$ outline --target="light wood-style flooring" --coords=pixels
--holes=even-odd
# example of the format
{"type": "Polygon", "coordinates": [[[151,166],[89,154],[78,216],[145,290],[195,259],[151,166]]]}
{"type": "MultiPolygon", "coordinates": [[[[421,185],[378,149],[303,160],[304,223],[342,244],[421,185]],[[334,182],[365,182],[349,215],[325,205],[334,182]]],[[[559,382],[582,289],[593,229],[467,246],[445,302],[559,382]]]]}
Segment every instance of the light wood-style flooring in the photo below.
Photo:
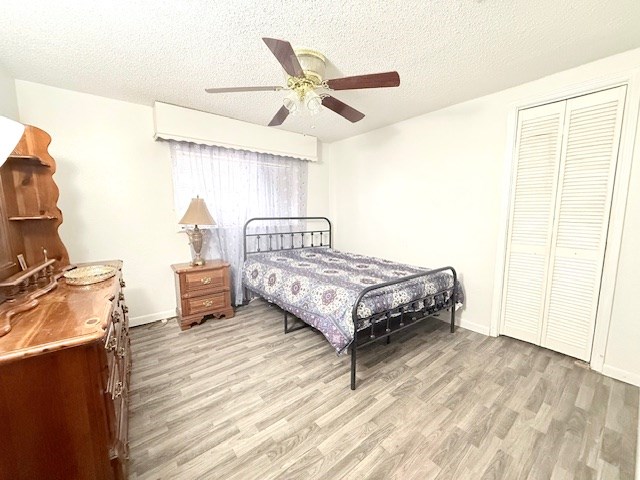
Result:
{"type": "Polygon", "coordinates": [[[452,334],[441,320],[427,320],[392,339],[391,345],[377,344],[358,351],[358,390],[349,390],[349,356],[338,357],[322,335],[309,328],[284,335],[281,311],[257,300],[228,320],[211,320],[182,333],[174,320],[131,329],[133,360],[130,415],[130,479],[420,479],[619,479],[632,479],[634,475],[638,416],[638,389],[588,370],[568,357],[506,337],[492,338],[459,328],[452,334]]]}

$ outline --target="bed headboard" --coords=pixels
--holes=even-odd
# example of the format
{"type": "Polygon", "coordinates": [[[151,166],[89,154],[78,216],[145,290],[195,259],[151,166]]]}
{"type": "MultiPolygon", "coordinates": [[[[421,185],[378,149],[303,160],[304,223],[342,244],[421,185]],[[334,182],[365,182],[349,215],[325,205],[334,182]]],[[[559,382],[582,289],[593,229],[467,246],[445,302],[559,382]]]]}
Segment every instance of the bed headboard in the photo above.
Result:
{"type": "Polygon", "coordinates": [[[332,233],[330,220],[325,217],[257,217],[249,219],[245,224],[243,231],[244,260],[248,255],[265,252],[296,249],[316,247],[332,248],[332,233]],[[307,228],[308,223],[319,223],[327,223],[319,228],[307,228]]]}

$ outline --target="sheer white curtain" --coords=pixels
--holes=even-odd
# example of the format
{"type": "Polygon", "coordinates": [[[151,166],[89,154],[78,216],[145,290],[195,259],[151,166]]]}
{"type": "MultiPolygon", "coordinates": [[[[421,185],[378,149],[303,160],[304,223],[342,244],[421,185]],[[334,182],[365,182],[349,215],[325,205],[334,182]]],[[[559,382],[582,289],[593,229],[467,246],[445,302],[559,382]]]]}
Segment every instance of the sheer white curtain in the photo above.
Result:
{"type": "Polygon", "coordinates": [[[191,199],[197,195],[204,198],[217,225],[210,230],[203,252],[203,257],[209,259],[222,258],[231,264],[232,295],[236,305],[242,303],[241,272],[243,257],[243,225],[249,218],[263,216],[304,216],[306,212],[307,190],[307,162],[293,158],[184,142],[170,141],[173,171],[175,210],[179,217],[185,212],[191,199]]]}

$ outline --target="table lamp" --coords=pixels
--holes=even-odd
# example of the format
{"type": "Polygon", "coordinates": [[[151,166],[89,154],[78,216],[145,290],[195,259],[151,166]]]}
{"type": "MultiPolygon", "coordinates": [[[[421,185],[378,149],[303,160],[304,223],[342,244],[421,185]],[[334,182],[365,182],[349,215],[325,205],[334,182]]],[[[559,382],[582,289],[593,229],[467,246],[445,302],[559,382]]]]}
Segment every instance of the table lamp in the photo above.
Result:
{"type": "Polygon", "coordinates": [[[215,222],[210,213],[203,199],[198,196],[192,199],[188,208],[181,220],[178,223],[182,225],[195,225],[192,230],[186,229],[186,233],[188,234],[190,241],[195,253],[195,257],[192,262],[192,266],[201,266],[206,263],[201,257],[201,251],[203,244],[203,234],[197,225],[215,225],[215,222]]]}
{"type": "Polygon", "coordinates": [[[25,129],[24,125],[20,123],[3,116],[0,116],[0,166],[3,165],[20,140],[23,134],[25,129]]]}

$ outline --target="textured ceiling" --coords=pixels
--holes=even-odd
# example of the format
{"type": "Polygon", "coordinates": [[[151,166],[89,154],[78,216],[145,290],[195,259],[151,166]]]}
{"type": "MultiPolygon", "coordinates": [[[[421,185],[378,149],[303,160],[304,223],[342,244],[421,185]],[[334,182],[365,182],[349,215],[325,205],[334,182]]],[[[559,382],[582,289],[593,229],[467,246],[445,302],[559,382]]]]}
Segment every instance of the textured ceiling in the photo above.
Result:
{"type": "Polygon", "coordinates": [[[260,38],[264,36],[287,39],[296,47],[309,47],[323,52],[328,57],[327,78],[393,70],[400,72],[400,88],[339,92],[335,96],[366,114],[365,119],[354,125],[328,110],[313,118],[288,118],[280,128],[314,135],[327,142],[358,134],[455,103],[513,86],[609,55],[640,46],[640,0],[511,0],[351,1],[267,0],[255,1],[123,0],[100,2],[87,1],[3,0],[0,17],[0,63],[16,78],[148,105],[156,100],[211,112],[265,126],[280,106],[284,92],[205,94],[204,87],[283,84],[283,72],[260,38]]]}

